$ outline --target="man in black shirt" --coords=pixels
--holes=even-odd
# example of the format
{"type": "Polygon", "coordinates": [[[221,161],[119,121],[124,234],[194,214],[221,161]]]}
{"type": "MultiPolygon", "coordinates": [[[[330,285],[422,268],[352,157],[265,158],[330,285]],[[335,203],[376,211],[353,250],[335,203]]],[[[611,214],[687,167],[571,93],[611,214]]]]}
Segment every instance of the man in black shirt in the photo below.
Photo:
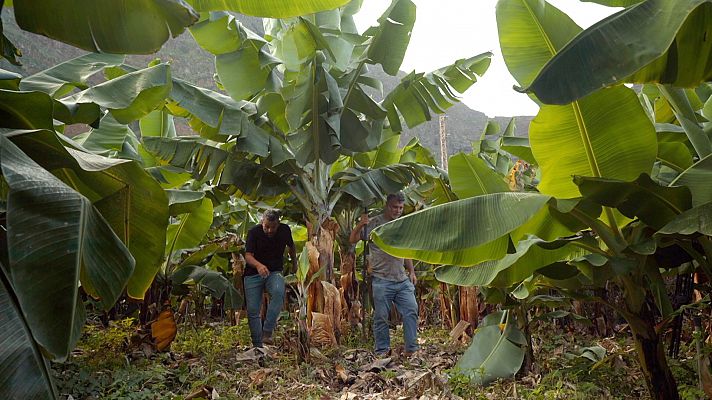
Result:
{"type": "Polygon", "coordinates": [[[285,283],[282,275],[284,250],[287,246],[294,270],[298,267],[294,244],[289,226],[280,222],[280,216],[277,210],[268,210],[263,215],[261,223],[248,230],[245,259],[247,264],[244,274],[244,285],[248,319],[252,343],[256,347],[273,343],[272,334],[276,326],[277,320],[284,301],[285,283]],[[263,295],[265,290],[269,293],[270,299],[263,326],[260,314],[263,295]]]}

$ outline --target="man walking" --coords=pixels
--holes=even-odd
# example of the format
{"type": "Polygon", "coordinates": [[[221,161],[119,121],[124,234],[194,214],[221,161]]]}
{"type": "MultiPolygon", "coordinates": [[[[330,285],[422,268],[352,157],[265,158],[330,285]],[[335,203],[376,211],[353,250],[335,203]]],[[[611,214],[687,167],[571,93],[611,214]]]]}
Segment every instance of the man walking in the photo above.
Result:
{"type": "MultiPolygon", "coordinates": [[[[384,252],[377,246],[369,241],[369,261],[372,271],[372,289],[374,301],[374,317],[373,328],[376,354],[385,355],[390,351],[390,339],[388,323],[391,306],[394,303],[403,320],[405,355],[408,356],[418,350],[417,339],[417,329],[418,305],[415,296],[415,284],[417,280],[414,270],[412,260],[394,257],[384,252]],[[407,274],[403,266],[407,267],[407,274]]],[[[364,226],[367,234],[377,227],[400,217],[404,209],[405,196],[401,192],[387,195],[386,206],[382,214],[370,219],[367,214],[363,214],[359,222],[350,234],[350,242],[354,245],[360,238],[364,226]]]]}
{"type": "Polygon", "coordinates": [[[263,215],[260,225],[255,226],[249,230],[247,235],[245,260],[247,265],[244,274],[244,285],[248,319],[253,347],[261,347],[265,344],[273,344],[272,336],[284,301],[285,289],[285,283],[282,273],[285,247],[289,248],[289,253],[294,270],[296,270],[297,260],[294,244],[289,226],[280,222],[279,212],[275,210],[267,210],[263,215]],[[271,298],[266,312],[266,317],[263,325],[260,314],[263,296],[265,289],[271,298]]]}

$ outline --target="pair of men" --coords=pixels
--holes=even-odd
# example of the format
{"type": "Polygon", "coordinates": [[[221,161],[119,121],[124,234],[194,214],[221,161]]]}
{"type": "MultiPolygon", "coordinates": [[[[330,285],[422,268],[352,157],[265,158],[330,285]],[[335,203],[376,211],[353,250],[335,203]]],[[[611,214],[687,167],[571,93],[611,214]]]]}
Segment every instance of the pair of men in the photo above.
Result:
{"type": "MultiPolygon", "coordinates": [[[[273,211],[267,211],[264,215],[261,224],[254,227],[248,232],[246,248],[245,292],[249,325],[253,346],[260,347],[264,344],[271,344],[272,336],[284,298],[284,280],[281,274],[284,250],[287,246],[295,271],[296,269],[296,256],[290,230],[287,225],[279,223],[279,214],[273,211]],[[264,289],[270,294],[271,298],[263,325],[260,316],[260,310],[264,289]]],[[[404,329],[405,353],[407,355],[417,351],[417,326],[418,308],[415,296],[415,285],[417,280],[411,260],[393,257],[384,252],[373,243],[369,243],[369,260],[372,271],[372,289],[374,301],[374,320],[373,324],[376,354],[387,354],[390,349],[389,320],[391,304],[395,304],[402,317],[404,329]]],[[[405,200],[402,193],[388,195],[383,214],[370,219],[367,214],[363,214],[359,222],[350,234],[350,243],[358,243],[365,228],[365,238],[374,229],[401,216],[405,200]]]]}

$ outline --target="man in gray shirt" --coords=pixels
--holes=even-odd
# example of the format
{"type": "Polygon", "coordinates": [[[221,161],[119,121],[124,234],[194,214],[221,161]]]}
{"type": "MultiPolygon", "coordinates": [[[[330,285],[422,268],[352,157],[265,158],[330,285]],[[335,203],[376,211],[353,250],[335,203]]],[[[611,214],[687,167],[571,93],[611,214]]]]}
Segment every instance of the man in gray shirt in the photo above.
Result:
{"type": "MultiPolygon", "coordinates": [[[[412,260],[394,257],[382,251],[378,246],[369,241],[369,261],[373,277],[372,282],[372,289],[374,301],[374,318],[373,327],[376,354],[386,354],[390,349],[390,339],[388,323],[391,305],[394,303],[403,320],[403,324],[405,347],[405,355],[407,356],[418,350],[417,333],[418,306],[415,296],[415,284],[417,280],[414,270],[412,260]],[[403,266],[407,267],[407,274],[403,266]]],[[[360,239],[362,231],[365,227],[367,234],[377,227],[400,217],[403,211],[405,198],[401,192],[387,195],[386,206],[382,214],[370,219],[367,214],[363,214],[359,222],[350,234],[350,241],[353,245],[360,239]]]]}

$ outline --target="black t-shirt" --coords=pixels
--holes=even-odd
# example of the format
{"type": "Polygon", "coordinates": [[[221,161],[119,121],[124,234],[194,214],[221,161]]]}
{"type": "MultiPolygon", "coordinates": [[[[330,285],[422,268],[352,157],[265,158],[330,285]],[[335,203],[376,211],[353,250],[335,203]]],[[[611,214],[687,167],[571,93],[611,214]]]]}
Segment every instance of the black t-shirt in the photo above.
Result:
{"type": "MultiPolygon", "coordinates": [[[[282,271],[284,259],[283,260],[285,246],[294,247],[291,231],[288,225],[280,223],[275,235],[271,238],[266,235],[261,225],[256,225],[248,231],[246,243],[246,252],[252,253],[254,257],[271,271],[282,271]]],[[[244,273],[245,276],[255,275],[259,273],[254,266],[247,264],[244,273]]]]}

